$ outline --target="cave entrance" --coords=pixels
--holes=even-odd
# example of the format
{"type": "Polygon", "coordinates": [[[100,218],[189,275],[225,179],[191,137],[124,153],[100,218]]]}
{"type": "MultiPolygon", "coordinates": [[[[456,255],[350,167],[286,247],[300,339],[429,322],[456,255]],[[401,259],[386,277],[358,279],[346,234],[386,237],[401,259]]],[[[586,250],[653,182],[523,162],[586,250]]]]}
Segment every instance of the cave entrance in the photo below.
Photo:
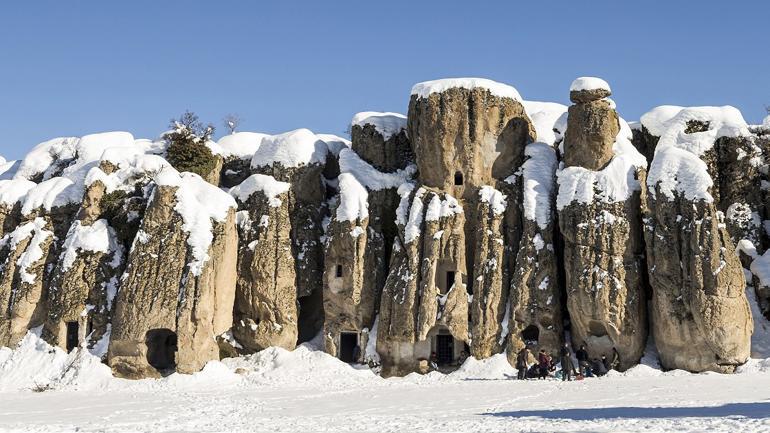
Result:
{"type": "Polygon", "coordinates": [[[457,186],[462,186],[464,182],[463,174],[459,171],[456,171],[454,175],[454,185],[457,186]]]}
{"type": "Polygon", "coordinates": [[[450,334],[438,334],[436,337],[436,346],[437,364],[440,366],[450,365],[454,359],[454,337],[450,334]]]}
{"type": "Polygon", "coordinates": [[[168,329],[153,329],[146,333],[145,343],[147,347],[147,362],[154,368],[163,374],[173,372],[176,368],[177,337],[176,333],[168,329]]]}
{"type": "Polygon", "coordinates": [[[523,340],[525,345],[530,346],[537,346],[539,339],[539,328],[534,325],[530,325],[522,331],[521,336],[523,340]]]}
{"type": "Polygon", "coordinates": [[[79,324],[76,320],[72,322],[66,322],[66,351],[69,352],[78,347],[79,333],[79,324]]]}
{"type": "Polygon", "coordinates": [[[455,271],[447,271],[446,274],[446,287],[447,287],[446,291],[447,293],[451,289],[455,282],[455,271]]]}
{"type": "Polygon", "coordinates": [[[337,264],[335,267],[335,277],[338,278],[342,278],[343,276],[343,267],[341,264],[337,264]]]}
{"type": "Polygon", "coordinates": [[[360,354],[360,349],[358,345],[359,335],[357,332],[342,332],[340,336],[339,359],[344,362],[349,363],[356,363],[360,354]]]}

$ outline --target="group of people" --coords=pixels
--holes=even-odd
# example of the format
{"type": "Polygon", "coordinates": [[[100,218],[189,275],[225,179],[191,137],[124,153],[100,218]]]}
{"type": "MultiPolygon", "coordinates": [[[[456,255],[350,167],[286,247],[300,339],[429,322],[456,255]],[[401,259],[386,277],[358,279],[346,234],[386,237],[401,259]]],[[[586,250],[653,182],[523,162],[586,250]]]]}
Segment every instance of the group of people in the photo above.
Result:
{"type": "Polygon", "coordinates": [[[546,379],[551,375],[560,376],[563,381],[570,381],[574,378],[581,379],[585,377],[604,376],[609,370],[618,369],[620,364],[620,357],[618,351],[613,347],[611,360],[604,355],[599,358],[591,359],[584,344],[574,353],[578,365],[576,370],[569,344],[565,343],[557,357],[550,355],[542,348],[535,358],[527,346],[523,348],[518,352],[516,360],[517,376],[520,380],[533,378],[546,379]],[[554,359],[558,359],[561,369],[557,371],[557,363],[554,359]]]}

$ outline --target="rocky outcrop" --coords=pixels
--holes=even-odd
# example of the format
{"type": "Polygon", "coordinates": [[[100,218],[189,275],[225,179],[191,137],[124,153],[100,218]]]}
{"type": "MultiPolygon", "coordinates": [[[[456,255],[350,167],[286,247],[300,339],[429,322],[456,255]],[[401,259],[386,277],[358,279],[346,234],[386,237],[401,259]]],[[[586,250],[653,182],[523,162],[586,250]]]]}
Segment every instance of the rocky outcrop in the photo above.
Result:
{"type": "Polygon", "coordinates": [[[406,133],[407,120],[406,116],[396,113],[362,112],[355,115],[351,123],[351,133],[352,149],[365,161],[378,170],[384,172],[393,172],[400,169],[404,169],[414,161],[414,157],[409,140],[406,133]]]}
{"type": "Polygon", "coordinates": [[[129,253],[128,263],[117,297],[108,356],[110,365],[117,376],[132,378],[159,376],[169,371],[191,373],[199,370],[210,360],[219,359],[219,351],[215,337],[227,331],[232,323],[232,308],[235,291],[235,272],[237,248],[237,237],[235,225],[235,204],[232,198],[196,175],[189,173],[179,174],[167,167],[156,178],[156,184],[137,235],[129,253]]]}
{"type": "Polygon", "coordinates": [[[377,343],[377,350],[382,361],[383,375],[390,376],[418,370],[420,360],[427,360],[435,349],[435,343],[431,338],[440,333],[448,333],[460,344],[469,342],[468,331],[468,295],[466,291],[465,262],[465,216],[457,200],[448,194],[420,187],[412,189],[408,183],[400,187],[401,201],[397,215],[398,237],[394,242],[390,268],[381,299],[377,343]]]}
{"type": "Polygon", "coordinates": [[[567,130],[564,141],[564,168],[558,172],[559,188],[557,202],[560,231],[564,241],[564,271],[573,345],[585,345],[591,357],[611,356],[614,347],[619,352],[622,370],[635,365],[641,357],[647,340],[647,330],[644,252],[640,205],[642,194],[641,187],[646,177],[646,159],[631,145],[632,133],[627,124],[620,120],[608,101],[597,94],[592,97],[575,98],[569,110],[567,130]]]}
{"type": "Polygon", "coordinates": [[[239,205],[238,218],[238,230],[239,236],[237,286],[234,311],[233,335],[247,352],[259,351],[272,345],[292,350],[296,345],[298,332],[297,290],[294,257],[292,253],[291,227],[289,209],[289,183],[277,181],[270,176],[255,174],[231,190],[239,205]]]}
{"type": "MultiPolygon", "coordinates": [[[[747,360],[750,350],[750,338],[753,327],[751,313],[745,294],[745,282],[741,264],[720,208],[728,205],[720,200],[723,191],[718,186],[729,184],[718,180],[728,172],[735,176],[741,175],[732,165],[742,165],[742,158],[720,159],[719,140],[738,140],[749,133],[739,113],[730,107],[697,108],[664,111],[647,117],[648,129],[661,131],[647,183],[648,188],[646,238],[650,285],[652,289],[652,328],[662,364],[666,368],[676,368],[694,371],[730,371],[747,360]]],[[[735,183],[736,189],[746,187],[738,176],[735,183]]],[[[735,197],[728,186],[724,191],[726,197],[735,197]]]]}

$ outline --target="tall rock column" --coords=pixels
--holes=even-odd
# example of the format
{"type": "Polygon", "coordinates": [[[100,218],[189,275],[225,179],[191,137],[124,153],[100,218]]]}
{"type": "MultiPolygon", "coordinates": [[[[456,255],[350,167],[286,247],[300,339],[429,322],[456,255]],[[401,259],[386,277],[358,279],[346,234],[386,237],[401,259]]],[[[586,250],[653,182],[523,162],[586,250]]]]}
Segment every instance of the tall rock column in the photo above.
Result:
{"type": "Polygon", "coordinates": [[[681,108],[659,112],[654,125],[649,124],[647,129],[658,130],[660,134],[647,181],[648,196],[645,234],[652,298],[652,328],[663,368],[688,370],[729,372],[748,359],[753,325],[751,313],[745,292],[746,283],[741,263],[720,207],[724,208],[728,203],[720,203],[720,196],[733,200],[730,189],[720,189],[717,185],[729,183],[735,170],[744,158],[720,159],[720,142],[748,136],[749,131],[740,113],[732,107],[681,108]]]}
{"type": "Polygon", "coordinates": [[[570,90],[570,98],[574,104],[568,110],[568,123],[564,141],[563,168],[559,169],[557,206],[560,228],[564,241],[564,268],[572,339],[575,346],[585,343],[591,357],[605,355],[611,359],[613,347],[619,352],[622,370],[639,362],[646,344],[647,334],[644,253],[641,225],[641,187],[646,175],[646,159],[632,146],[632,132],[626,123],[618,117],[610,100],[606,99],[610,94],[609,85],[601,79],[582,77],[574,81],[570,90]]]}

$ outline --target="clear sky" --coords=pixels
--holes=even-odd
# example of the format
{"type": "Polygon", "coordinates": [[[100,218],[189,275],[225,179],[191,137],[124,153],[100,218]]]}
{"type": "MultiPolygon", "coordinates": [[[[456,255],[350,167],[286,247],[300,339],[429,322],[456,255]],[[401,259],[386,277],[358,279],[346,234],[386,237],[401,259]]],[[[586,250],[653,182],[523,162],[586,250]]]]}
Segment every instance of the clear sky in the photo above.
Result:
{"type": "Polygon", "coordinates": [[[30,147],[48,138],[114,130],[128,130],[139,138],[154,138],[167,127],[169,119],[189,109],[221,128],[221,117],[232,112],[243,118],[241,130],[275,133],[301,127],[342,136],[353,114],[362,110],[406,112],[412,84],[439,77],[482,76],[513,85],[526,99],[568,102],[568,86],[577,75],[596,75],[610,82],[621,116],[634,121],[647,110],[661,104],[738,106],[749,123],[759,123],[770,100],[770,2],[766,1],[562,1],[319,1],[52,1],[2,2],[0,17],[0,154],[9,159],[21,157],[30,147]]]}

